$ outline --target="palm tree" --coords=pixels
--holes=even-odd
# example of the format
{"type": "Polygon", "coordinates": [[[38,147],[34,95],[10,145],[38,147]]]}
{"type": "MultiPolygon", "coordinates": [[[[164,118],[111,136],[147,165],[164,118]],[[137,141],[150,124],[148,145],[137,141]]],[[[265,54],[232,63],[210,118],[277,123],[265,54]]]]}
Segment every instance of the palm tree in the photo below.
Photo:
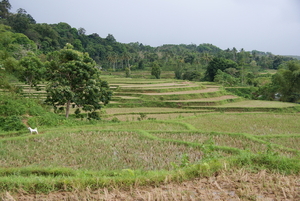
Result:
{"type": "Polygon", "coordinates": [[[122,55],[123,57],[127,63],[127,67],[129,68],[130,66],[129,65],[129,61],[131,58],[131,54],[130,53],[126,51],[125,53],[124,51],[122,55]]]}
{"type": "Polygon", "coordinates": [[[208,64],[212,59],[212,55],[211,55],[207,52],[203,52],[202,54],[202,58],[201,56],[202,60],[204,60],[206,65],[208,65],[208,64]]]}
{"type": "Polygon", "coordinates": [[[236,59],[237,51],[235,47],[234,46],[232,50],[233,56],[233,60],[236,61],[236,59]]]}
{"type": "Polygon", "coordinates": [[[107,54],[107,59],[112,65],[113,70],[115,71],[116,62],[118,58],[118,55],[114,52],[109,52],[108,56],[107,54]]]}

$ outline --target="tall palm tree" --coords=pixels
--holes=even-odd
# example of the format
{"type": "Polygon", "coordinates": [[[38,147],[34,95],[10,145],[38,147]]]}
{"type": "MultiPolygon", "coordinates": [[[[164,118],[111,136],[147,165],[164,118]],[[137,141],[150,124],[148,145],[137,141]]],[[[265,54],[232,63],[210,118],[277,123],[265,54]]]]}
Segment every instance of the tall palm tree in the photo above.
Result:
{"type": "Polygon", "coordinates": [[[131,58],[131,54],[129,52],[125,51],[125,53],[124,51],[122,55],[126,62],[127,64],[128,69],[130,66],[129,65],[129,61],[131,58]]]}
{"type": "Polygon", "coordinates": [[[236,59],[237,51],[235,47],[234,46],[232,50],[233,56],[233,60],[236,61],[236,59]]]}
{"type": "Polygon", "coordinates": [[[201,56],[202,60],[204,60],[206,65],[208,65],[208,64],[212,59],[212,55],[211,55],[207,52],[203,52],[202,54],[202,58],[201,56]]]}
{"type": "Polygon", "coordinates": [[[118,58],[117,56],[119,56],[114,52],[109,52],[108,56],[107,54],[107,59],[112,65],[113,70],[115,71],[116,63],[116,62],[118,58]]]}

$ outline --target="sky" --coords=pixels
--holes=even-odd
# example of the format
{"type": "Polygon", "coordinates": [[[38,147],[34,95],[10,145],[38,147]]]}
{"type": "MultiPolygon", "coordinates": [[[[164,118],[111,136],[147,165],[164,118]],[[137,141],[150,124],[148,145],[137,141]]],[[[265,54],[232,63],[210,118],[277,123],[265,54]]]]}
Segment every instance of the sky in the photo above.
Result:
{"type": "Polygon", "coordinates": [[[84,28],[87,34],[97,33],[100,37],[105,38],[108,34],[112,34],[118,42],[124,43],[137,42],[154,47],[160,46],[164,44],[200,44],[207,43],[212,44],[224,50],[228,48],[232,49],[234,46],[238,51],[242,48],[247,51],[256,50],[266,52],[270,52],[276,55],[300,55],[300,0],[83,0],[8,0],[12,6],[11,12],[16,13],[19,8],[23,8],[39,23],[56,24],[60,22],[64,22],[75,28],[84,28]]]}

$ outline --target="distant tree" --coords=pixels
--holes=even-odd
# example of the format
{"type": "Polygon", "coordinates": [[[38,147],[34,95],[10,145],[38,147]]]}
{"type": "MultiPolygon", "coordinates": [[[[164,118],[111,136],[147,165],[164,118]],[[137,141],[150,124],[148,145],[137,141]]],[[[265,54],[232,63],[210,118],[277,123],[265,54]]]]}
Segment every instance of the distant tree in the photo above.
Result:
{"type": "Polygon", "coordinates": [[[211,59],[213,60],[209,62],[205,75],[206,80],[211,81],[213,81],[216,74],[218,70],[224,71],[225,69],[232,68],[237,68],[237,63],[231,60],[222,58],[215,57],[215,58],[211,59]]]}
{"type": "Polygon", "coordinates": [[[172,62],[173,70],[174,68],[175,78],[178,79],[182,79],[182,75],[184,70],[184,60],[182,59],[177,59],[176,61],[172,62]]]}
{"type": "Polygon", "coordinates": [[[125,77],[129,78],[131,73],[130,68],[126,67],[125,70],[125,77]]]}
{"type": "Polygon", "coordinates": [[[145,68],[144,61],[143,59],[139,61],[138,65],[138,69],[143,70],[145,68]]]}
{"type": "Polygon", "coordinates": [[[207,66],[208,64],[212,59],[212,56],[207,52],[203,52],[201,58],[205,63],[207,66]]]}
{"type": "Polygon", "coordinates": [[[233,86],[237,84],[238,82],[238,78],[236,78],[229,74],[224,72],[219,69],[218,69],[216,74],[214,78],[214,82],[216,82],[223,85],[224,86],[233,86]]]}
{"type": "Polygon", "coordinates": [[[122,57],[125,61],[126,63],[126,67],[129,68],[130,67],[129,60],[131,59],[131,55],[128,51],[124,51],[126,52],[123,52],[122,57]]]}
{"type": "Polygon", "coordinates": [[[281,100],[289,102],[296,102],[300,100],[300,62],[298,61],[289,61],[287,64],[287,69],[279,69],[277,73],[272,77],[272,82],[273,88],[276,88],[276,92],[281,94],[281,100]]]}
{"type": "Polygon", "coordinates": [[[82,52],[83,50],[84,52],[84,49],[80,40],[79,39],[75,39],[75,41],[73,43],[74,49],[75,49],[82,52]]]}
{"type": "Polygon", "coordinates": [[[198,52],[203,53],[203,52],[207,52],[211,54],[216,54],[222,51],[221,49],[211,44],[203,43],[205,44],[201,44],[196,48],[198,52]]]}
{"type": "Polygon", "coordinates": [[[118,57],[118,55],[114,52],[109,52],[108,56],[107,54],[107,60],[112,64],[112,68],[115,72],[116,68],[116,64],[118,57]]]}
{"type": "Polygon", "coordinates": [[[26,10],[21,8],[19,8],[16,14],[11,14],[8,18],[8,25],[12,27],[16,32],[21,33],[25,33],[29,29],[31,24],[36,24],[36,22],[33,17],[29,14],[27,14],[26,10]]]}
{"type": "Polygon", "coordinates": [[[84,28],[80,27],[78,30],[78,34],[81,35],[85,35],[86,31],[84,28]]]}
{"type": "Polygon", "coordinates": [[[191,71],[185,71],[187,72],[183,73],[182,78],[184,80],[196,81],[200,81],[201,80],[201,76],[202,76],[200,72],[195,70],[191,71]]]}
{"type": "Polygon", "coordinates": [[[236,61],[237,57],[237,51],[235,47],[233,47],[232,52],[232,57],[233,55],[232,60],[235,61],[236,61]]]}
{"type": "Polygon", "coordinates": [[[40,60],[39,58],[32,54],[31,55],[24,57],[19,61],[19,65],[20,67],[18,70],[18,76],[19,80],[24,82],[30,86],[30,90],[29,93],[31,93],[31,88],[33,87],[37,87],[37,83],[38,84],[43,80],[45,73],[45,69],[43,64],[40,60]]]}
{"type": "Polygon", "coordinates": [[[116,40],[112,34],[107,34],[109,35],[105,38],[108,42],[112,43],[115,43],[116,41],[116,40]]]}
{"type": "Polygon", "coordinates": [[[11,5],[8,0],[2,0],[0,3],[0,18],[6,19],[7,18],[9,14],[9,10],[11,9],[11,5]]]}
{"type": "Polygon", "coordinates": [[[194,55],[196,54],[187,54],[186,56],[185,54],[184,61],[186,63],[188,63],[193,64],[196,56],[194,55]]]}
{"type": "Polygon", "coordinates": [[[55,110],[59,106],[66,105],[66,118],[69,117],[70,108],[72,103],[77,106],[82,108],[82,110],[90,112],[89,114],[89,118],[99,118],[96,114],[96,110],[101,109],[101,101],[104,105],[109,102],[112,94],[106,81],[101,81],[99,75],[99,71],[95,66],[95,62],[91,59],[87,53],[82,53],[71,48],[73,48],[69,43],[65,48],[60,50],[60,51],[49,54],[48,70],[47,79],[49,83],[46,90],[47,92],[47,97],[46,101],[54,106],[55,110]]]}
{"type": "Polygon", "coordinates": [[[151,75],[155,77],[156,79],[160,79],[161,71],[161,69],[158,63],[157,62],[153,62],[152,64],[151,75]]]}

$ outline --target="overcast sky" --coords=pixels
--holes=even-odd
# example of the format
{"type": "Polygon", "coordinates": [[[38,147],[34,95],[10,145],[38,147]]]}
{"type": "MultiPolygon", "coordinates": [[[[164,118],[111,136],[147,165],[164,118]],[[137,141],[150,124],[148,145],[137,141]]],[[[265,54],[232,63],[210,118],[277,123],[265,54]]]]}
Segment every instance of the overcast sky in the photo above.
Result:
{"type": "Polygon", "coordinates": [[[85,29],[87,34],[97,33],[104,39],[108,34],[112,34],[118,42],[127,43],[134,42],[138,42],[155,47],[165,44],[195,44],[210,43],[222,49],[232,48],[235,47],[238,51],[243,47],[246,51],[257,50],[282,55],[300,55],[300,0],[83,0],[9,0],[12,6],[11,12],[15,12],[20,8],[24,9],[39,23],[55,24],[61,22],[65,22],[77,29],[81,27],[85,29]]]}

